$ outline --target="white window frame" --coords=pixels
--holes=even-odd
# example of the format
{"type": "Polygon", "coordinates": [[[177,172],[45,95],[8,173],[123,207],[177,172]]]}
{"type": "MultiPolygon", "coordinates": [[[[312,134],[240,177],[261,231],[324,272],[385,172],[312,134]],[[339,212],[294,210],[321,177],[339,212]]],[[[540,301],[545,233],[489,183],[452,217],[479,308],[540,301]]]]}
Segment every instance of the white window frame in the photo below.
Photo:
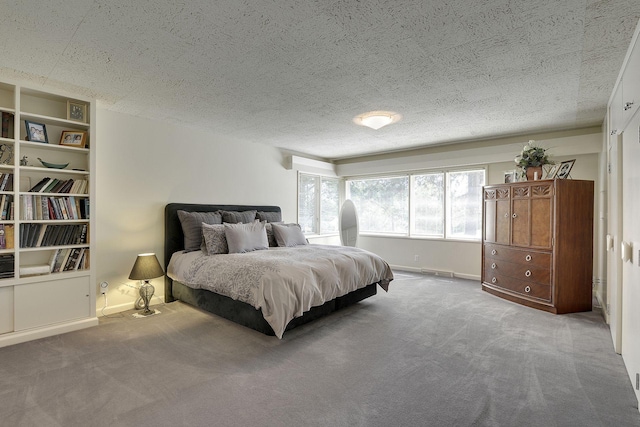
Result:
{"type": "MultiPolygon", "coordinates": [[[[484,174],[484,185],[486,185],[488,172],[488,167],[486,165],[481,166],[458,168],[451,168],[432,170],[426,170],[414,171],[402,174],[390,174],[378,175],[356,176],[345,178],[345,188],[346,198],[349,198],[349,181],[357,181],[375,179],[381,179],[401,177],[405,176],[409,178],[408,195],[408,214],[409,228],[408,233],[366,232],[361,231],[360,234],[364,235],[408,238],[420,240],[467,241],[481,241],[481,237],[469,237],[467,238],[458,236],[454,237],[449,237],[449,223],[450,219],[448,209],[450,202],[449,179],[449,174],[452,173],[482,171],[484,174]],[[444,193],[442,210],[443,214],[442,222],[443,232],[442,236],[434,235],[418,235],[414,233],[415,220],[412,214],[412,204],[416,202],[412,199],[413,187],[413,183],[412,176],[421,175],[436,174],[442,172],[443,176],[444,193]]],[[[482,203],[482,198],[478,203],[482,203]]]]}
{"type": "MultiPolygon", "coordinates": [[[[339,178],[304,172],[298,172],[297,189],[297,196],[296,200],[297,208],[297,216],[299,224],[300,222],[300,208],[299,204],[300,200],[300,181],[302,176],[315,178],[315,188],[314,213],[316,228],[310,232],[304,233],[308,236],[327,236],[338,235],[339,231],[324,232],[322,229],[322,208],[321,204],[322,200],[321,190],[322,190],[322,181],[336,181],[338,185],[338,193],[339,195],[338,206],[341,206],[342,201],[343,185],[343,181],[339,178]]],[[[339,211],[335,213],[339,216],[339,211]]]]}

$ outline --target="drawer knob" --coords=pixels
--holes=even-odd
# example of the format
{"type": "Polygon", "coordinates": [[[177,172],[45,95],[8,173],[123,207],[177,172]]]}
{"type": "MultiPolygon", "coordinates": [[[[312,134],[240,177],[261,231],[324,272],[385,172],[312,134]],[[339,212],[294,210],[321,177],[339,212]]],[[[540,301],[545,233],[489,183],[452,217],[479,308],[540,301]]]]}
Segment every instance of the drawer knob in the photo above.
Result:
{"type": "Polygon", "coordinates": [[[532,273],[530,272],[532,271],[528,270],[525,272],[525,276],[528,277],[530,277],[532,273]]]}
{"type": "Polygon", "coordinates": [[[525,258],[526,261],[531,261],[532,258],[531,255],[527,255],[525,258]]]}
{"type": "Polygon", "coordinates": [[[494,269],[496,268],[496,263],[492,263],[491,268],[494,269]]]}
{"type": "Polygon", "coordinates": [[[495,284],[497,281],[497,280],[494,276],[491,281],[495,284]]]}
{"type": "Polygon", "coordinates": [[[494,248],[491,252],[492,255],[496,255],[497,253],[497,252],[494,248]]]}
{"type": "Polygon", "coordinates": [[[525,290],[526,293],[530,293],[531,289],[530,286],[526,286],[524,290],[525,290]]]}
{"type": "Polygon", "coordinates": [[[512,216],[514,219],[517,218],[517,214],[515,213],[514,212],[512,216]]]}
{"type": "Polygon", "coordinates": [[[507,218],[509,217],[509,214],[507,213],[506,212],[504,216],[506,217],[504,218],[507,218]]]}

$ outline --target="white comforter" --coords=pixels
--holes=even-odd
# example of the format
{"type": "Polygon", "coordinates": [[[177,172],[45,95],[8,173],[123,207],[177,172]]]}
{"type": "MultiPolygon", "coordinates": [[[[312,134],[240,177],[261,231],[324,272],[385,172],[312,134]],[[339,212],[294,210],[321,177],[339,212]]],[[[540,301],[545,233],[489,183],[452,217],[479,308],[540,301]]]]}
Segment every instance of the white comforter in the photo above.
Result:
{"type": "Polygon", "coordinates": [[[340,246],[306,245],[289,248],[277,248],[240,254],[224,254],[208,256],[199,251],[173,254],[167,270],[169,277],[195,289],[206,289],[245,302],[262,311],[264,318],[271,326],[277,336],[281,338],[288,323],[311,308],[373,283],[378,283],[386,291],[393,274],[388,264],[378,256],[362,249],[340,246]]]}

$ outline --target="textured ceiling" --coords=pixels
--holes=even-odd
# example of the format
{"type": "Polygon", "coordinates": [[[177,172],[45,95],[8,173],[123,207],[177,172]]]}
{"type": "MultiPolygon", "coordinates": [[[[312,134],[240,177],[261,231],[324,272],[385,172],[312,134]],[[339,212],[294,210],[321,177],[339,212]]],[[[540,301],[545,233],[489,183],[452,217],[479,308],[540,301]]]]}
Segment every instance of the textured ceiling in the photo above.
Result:
{"type": "Polygon", "coordinates": [[[230,144],[238,140],[267,144],[300,153],[331,159],[437,144],[550,130],[575,128],[603,123],[606,105],[640,15],[640,1],[536,0],[305,0],[144,0],[0,0],[0,74],[53,85],[100,99],[109,110],[210,129],[217,139],[230,144]],[[370,110],[393,110],[403,115],[403,121],[376,131],[354,125],[352,117],[370,110]]]}

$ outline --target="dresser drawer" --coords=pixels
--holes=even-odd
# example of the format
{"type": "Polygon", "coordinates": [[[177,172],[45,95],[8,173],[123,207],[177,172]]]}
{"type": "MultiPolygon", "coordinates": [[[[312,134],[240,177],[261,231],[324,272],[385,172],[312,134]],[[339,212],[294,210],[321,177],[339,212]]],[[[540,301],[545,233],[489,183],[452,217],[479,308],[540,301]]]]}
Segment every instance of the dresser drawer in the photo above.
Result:
{"type": "Polygon", "coordinates": [[[496,275],[505,276],[520,280],[528,281],[546,285],[551,285],[551,270],[548,268],[544,268],[531,264],[524,264],[511,262],[506,260],[486,258],[484,262],[484,277],[489,278],[496,275]]]}
{"type": "Polygon", "coordinates": [[[503,260],[516,263],[520,263],[526,265],[532,265],[543,269],[550,270],[551,268],[551,253],[535,251],[524,249],[518,249],[501,245],[489,244],[485,244],[484,251],[485,259],[503,260]]]}
{"type": "Polygon", "coordinates": [[[551,301],[551,286],[549,285],[520,280],[510,277],[497,274],[493,275],[489,275],[485,274],[485,282],[492,287],[498,287],[512,292],[518,294],[546,301],[551,301]]]}

